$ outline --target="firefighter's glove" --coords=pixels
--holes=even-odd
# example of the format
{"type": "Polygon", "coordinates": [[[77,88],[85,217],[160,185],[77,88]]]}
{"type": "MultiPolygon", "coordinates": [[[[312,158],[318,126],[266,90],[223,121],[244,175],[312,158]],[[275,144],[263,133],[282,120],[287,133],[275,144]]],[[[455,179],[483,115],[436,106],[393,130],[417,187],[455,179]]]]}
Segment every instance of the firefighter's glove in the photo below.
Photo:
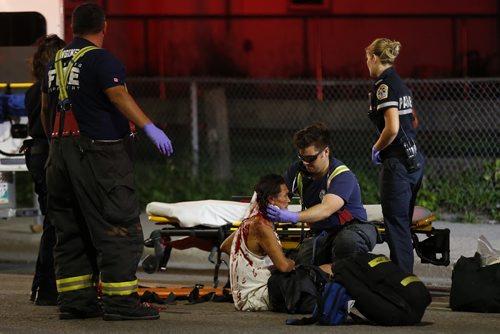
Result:
{"type": "Polygon", "coordinates": [[[144,126],[143,130],[146,134],[155,145],[162,154],[169,156],[173,153],[173,149],[171,141],[163,131],[157,127],[153,123],[149,123],[144,126]]]}
{"type": "Polygon", "coordinates": [[[372,149],[371,157],[373,164],[377,166],[381,164],[382,164],[382,162],[380,156],[380,151],[375,149],[375,146],[373,146],[372,149]]]}
{"type": "Polygon", "coordinates": [[[268,205],[266,211],[266,215],[269,220],[277,222],[286,222],[297,223],[298,221],[298,212],[293,212],[285,209],[281,209],[274,205],[268,205]]]}

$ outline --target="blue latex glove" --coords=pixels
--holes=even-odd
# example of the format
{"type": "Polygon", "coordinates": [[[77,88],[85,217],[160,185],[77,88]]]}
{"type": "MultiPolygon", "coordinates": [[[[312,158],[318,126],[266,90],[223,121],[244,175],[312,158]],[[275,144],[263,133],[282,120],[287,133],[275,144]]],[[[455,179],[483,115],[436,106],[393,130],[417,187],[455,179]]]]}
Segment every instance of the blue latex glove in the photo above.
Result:
{"type": "Polygon", "coordinates": [[[276,206],[272,205],[268,205],[266,209],[266,215],[269,220],[277,222],[286,222],[297,223],[298,221],[298,212],[295,212],[289,211],[285,209],[280,209],[276,206]]]}
{"type": "Polygon", "coordinates": [[[378,166],[378,165],[382,164],[382,162],[380,156],[380,151],[375,149],[374,145],[372,148],[372,152],[371,157],[373,164],[378,166]]]}
{"type": "Polygon", "coordinates": [[[173,149],[171,141],[163,131],[157,127],[153,123],[149,123],[144,126],[143,130],[146,134],[155,145],[162,154],[169,156],[173,153],[173,149]]]}

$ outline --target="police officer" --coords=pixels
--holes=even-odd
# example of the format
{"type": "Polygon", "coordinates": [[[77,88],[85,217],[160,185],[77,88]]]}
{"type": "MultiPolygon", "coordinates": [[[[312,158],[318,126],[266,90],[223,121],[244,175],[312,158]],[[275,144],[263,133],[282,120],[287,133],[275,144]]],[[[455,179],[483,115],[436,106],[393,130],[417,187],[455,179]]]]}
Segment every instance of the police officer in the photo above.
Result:
{"type": "Polygon", "coordinates": [[[391,259],[403,270],[409,273],[413,272],[414,255],[410,228],[416,197],[422,181],[424,160],[417,147],[416,140],[416,133],[413,123],[413,103],[410,91],[394,69],[393,64],[400,51],[401,45],[398,41],[394,41],[384,38],[377,38],[365,49],[367,66],[371,77],[375,78],[375,82],[369,94],[370,104],[369,116],[377,128],[378,138],[372,148],[372,162],[376,165],[381,165],[380,180],[380,195],[391,259]]]}
{"type": "Polygon", "coordinates": [[[101,48],[107,31],[104,11],[97,4],[87,3],[77,7],[72,14],[73,41],[64,49],[60,50],[48,65],[48,71],[42,87],[42,116],[45,121],[45,128],[52,138],[47,166],[48,214],[56,229],[57,241],[54,251],[56,266],[56,281],[59,298],[59,319],[75,319],[102,316],[104,320],[159,319],[158,310],[140,303],[136,270],[143,248],[143,237],[134,182],[133,167],[128,147],[130,135],[129,121],[142,129],[163,154],[169,155],[173,152],[171,142],[162,130],[158,129],[140,109],[125,88],[125,72],[121,63],[107,51],[101,48]],[[99,280],[102,288],[102,310],[98,299],[97,284],[99,280]]]}
{"type": "Polygon", "coordinates": [[[32,59],[32,71],[35,82],[25,93],[25,108],[28,115],[28,128],[31,139],[24,141],[23,146],[25,154],[26,164],[34,183],[34,189],[38,197],[40,212],[44,215],[43,228],[32,286],[32,298],[36,305],[57,305],[57,293],[54,269],[53,249],[56,242],[56,236],[54,228],[47,216],[47,190],[45,178],[45,166],[49,152],[49,144],[48,139],[42,127],[40,114],[41,106],[41,83],[45,75],[45,71],[48,61],[55,56],[57,51],[65,46],[65,42],[56,35],[42,36],[37,42],[37,48],[32,59]]]}
{"type": "Polygon", "coordinates": [[[376,228],[372,224],[366,223],[367,215],[362,203],[361,192],[355,174],[345,165],[331,155],[330,146],[330,132],[324,124],[316,123],[298,131],[294,136],[293,140],[298,153],[299,160],[292,164],[286,172],[285,179],[293,194],[299,196],[302,206],[302,212],[293,212],[270,205],[266,211],[268,218],[273,221],[294,223],[301,222],[308,223],[310,227],[310,237],[304,240],[300,246],[295,262],[299,264],[310,264],[321,265],[333,262],[337,259],[357,253],[370,252],[376,244],[377,236],[376,228]]]}

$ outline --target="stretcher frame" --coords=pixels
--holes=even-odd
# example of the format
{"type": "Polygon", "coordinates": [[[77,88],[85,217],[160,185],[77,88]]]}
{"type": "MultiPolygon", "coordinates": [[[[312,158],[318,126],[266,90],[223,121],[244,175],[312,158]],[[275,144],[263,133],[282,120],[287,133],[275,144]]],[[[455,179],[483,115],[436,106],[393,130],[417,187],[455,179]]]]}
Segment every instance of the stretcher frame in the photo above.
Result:
{"type": "MultiPolygon", "coordinates": [[[[217,288],[219,284],[219,272],[222,261],[221,243],[234,231],[238,228],[240,221],[218,227],[199,226],[195,227],[180,227],[178,218],[150,215],[147,218],[161,228],[153,231],[144,243],[146,247],[154,248],[154,255],[149,255],[143,260],[142,267],[146,273],[163,272],[167,270],[167,266],[173,248],[181,250],[194,247],[210,252],[209,259],[214,265],[213,287],[217,288]],[[173,240],[172,237],[186,237],[181,239],[173,240]]],[[[449,237],[450,229],[436,229],[431,224],[436,220],[436,216],[426,208],[416,206],[411,227],[411,232],[414,249],[421,262],[439,266],[449,266],[450,260],[449,237]]],[[[309,229],[305,223],[292,224],[288,223],[278,223],[274,225],[284,250],[295,249],[308,234],[309,229]]],[[[382,238],[383,242],[387,241],[383,219],[379,221],[372,221],[377,228],[382,238]]]]}

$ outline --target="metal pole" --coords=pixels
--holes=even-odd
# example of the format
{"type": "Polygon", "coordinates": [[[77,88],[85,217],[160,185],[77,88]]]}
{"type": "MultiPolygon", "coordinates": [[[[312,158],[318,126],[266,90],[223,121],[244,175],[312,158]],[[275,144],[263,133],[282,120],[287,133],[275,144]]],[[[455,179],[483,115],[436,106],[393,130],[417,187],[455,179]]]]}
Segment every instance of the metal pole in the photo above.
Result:
{"type": "Polygon", "coordinates": [[[198,101],[197,85],[195,81],[192,81],[190,86],[191,98],[190,97],[191,103],[191,127],[192,149],[192,176],[198,176],[199,159],[199,149],[198,126],[198,101]]]}
{"type": "Polygon", "coordinates": [[[321,27],[320,25],[321,23],[318,19],[315,23],[315,42],[316,64],[316,78],[317,82],[316,87],[316,97],[318,101],[322,102],[324,97],[323,92],[322,80],[323,80],[322,56],[321,33],[321,27]]]}

